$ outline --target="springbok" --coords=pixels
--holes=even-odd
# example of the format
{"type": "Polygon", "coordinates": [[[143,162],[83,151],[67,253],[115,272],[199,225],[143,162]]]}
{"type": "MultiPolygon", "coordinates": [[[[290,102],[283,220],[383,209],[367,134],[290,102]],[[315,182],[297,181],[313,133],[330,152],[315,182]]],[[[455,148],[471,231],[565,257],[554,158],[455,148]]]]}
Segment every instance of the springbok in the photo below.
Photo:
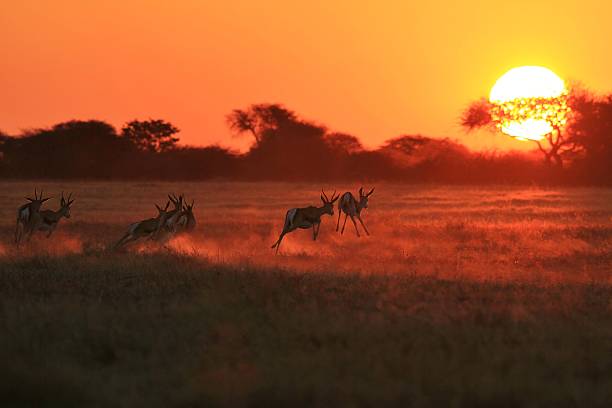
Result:
{"type": "Polygon", "coordinates": [[[169,213],[167,210],[170,204],[169,200],[163,209],[155,203],[155,206],[158,211],[158,217],[147,219],[130,225],[127,232],[112,248],[116,250],[126,245],[131,242],[144,238],[155,239],[160,230],[165,224],[169,213]]]}
{"type": "Polygon", "coordinates": [[[69,219],[71,215],[70,211],[70,207],[74,202],[73,198],[71,193],[66,200],[64,197],[63,191],[62,193],[60,201],[60,206],[59,210],[55,211],[49,210],[43,210],[39,211],[41,218],[36,229],[39,231],[47,231],[47,239],[51,236],[58,224],[62,217],[69,219]]]}
{"type": "Polygon", "coordinates": [[[312,227],[313,231],[313,240],[316,240],[320,229],[321,220],[321,216],[325,214],[333,216],[333,204],[338,200],[339,196],[335,196],[335,190],[330,200],[322,190],[320,199],[323,203],[323,207],[317,207],[311,206],[303,208],[294,208],[287,211],[283,229],[277,241],[273,244],[271,248],[276,248],[276,253],[278,253],[282,239],[286,234],[299,228],[304,229],[312,227]]]}
{"type": "Polygon", "coordinates": [[[170,201],[174,206],[173,210],[167,211],[166,217],[156,233],[151,238],[159,242],[164,243],[168,241],[179,229],[179,220],[183,212],[183,207],[184,197],[180,194],[178,198],[173,194],[169,194],[168,197],[170,201]]]}
{"type": "Polygon", "coordinates": [[[164,228],[168,231],[172,233],[176,232],[178,221],[181,216],[183,212],[183,206],[184,198],[182,194],[177,197],[173,194],[167,196],[174,205],[174,209],[168,212],[168,215],[164,225],[164,228]]]}
{"type": "Polygon", "coordinates": [[[193,199],[191,205],[185,204],[181,213],[177,220],[177,224],[176,225],[179,231],[185,232],[189,232],[195,229],[196,225],[196,221],[195,217],[193,213],[194,202],[193,199]]]}
{"type": "Polygon", "coordinates": [[[360,214],[363,209],[368,207],[368,198],[374,191],[374,187],[366,194],[363,193],[363,186],[359,190],[359,201],[357,201],[351,192],[345,192],[342,196],[338,204],[338,209],[339,215],[336,230],[338,232],[341,214],[344,212],[345,218],[341,232],[343,234],[348,217],[350,217],[354,225],[358,238],[360,235],[354,218],[356,217],[360,222],[367,235],[369,235],[369,232],[362,219],[360,214]]]}
{"type": "Polygon", "coordinates": [[[24,234],[27,234],[28,242],[31,237],[31,235],[37,228],[41,220],[40,210],[43,203],[52,197],[43,198],[43,193],[42,189],[39,197],[35,188],[34,199],[27,197],[25,198],[31,202],[22,205],[17,211],[15,238],[15,243],[19,246],[24,234]]]}

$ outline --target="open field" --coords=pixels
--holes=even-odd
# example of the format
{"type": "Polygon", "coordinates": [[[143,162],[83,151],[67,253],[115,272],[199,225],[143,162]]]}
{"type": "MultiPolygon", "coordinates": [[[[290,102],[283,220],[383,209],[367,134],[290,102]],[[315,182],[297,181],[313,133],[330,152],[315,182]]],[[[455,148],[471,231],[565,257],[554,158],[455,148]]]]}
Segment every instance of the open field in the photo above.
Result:
{"type": "MultiPolygon", "coordinates": [[[[269,247],[277,239],[287,208],[318,203],[319,185],[269,183],[117,183],[3,182],[0,200],[0,362],[0,401],[7,406],[80,406],[84,405],[155,406],[386,406],[609,406],[612,399],[612,189],[475,188],[378,185],[363,218],[373,236],[358,239],[350,222],[343,237],[335,233],[336,217],[324,217],[319,239],[313,243],[310,231],[296,231],[285,238],[277,257],[269,247]],[[155,215],[154,202],[160,204],[171,190],[196,200],[197,234],[172,241],[167,248],[137,247],[125,254],[109,253],[105,248],[120,237],[128,223],[155,215]],[[42,237],[17,250],[11,243],[16,209],[36,185],[57,196],[61,190],[74,192],[77,197],[70,220],[63,220],[52,239],[42,237]]],[[[324,186],[328,192],[356,187],[352,186],[324,186]]]]}

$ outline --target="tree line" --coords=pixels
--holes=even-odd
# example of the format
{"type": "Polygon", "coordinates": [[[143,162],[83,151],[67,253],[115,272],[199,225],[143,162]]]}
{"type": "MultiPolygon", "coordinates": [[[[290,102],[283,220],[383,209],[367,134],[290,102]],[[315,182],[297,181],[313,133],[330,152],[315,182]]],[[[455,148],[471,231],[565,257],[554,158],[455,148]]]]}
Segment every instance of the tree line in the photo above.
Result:
{"type": "MultiPolygon", "coordinates": [[[[612,96],[596,97],[586,93],[572,100],[573,118],[564,131],[563,139],[572,141],[571,155],[561,148],[556,151],[561,157],[562,166],[554,165],[558,159],[550,160],[550,147],[530,154],[473,152],[453,140],[433,138],[419,135],[402,135],[387,141],[377,149],[367,150],[356,136],[330,131],[324,126],[301,118],[297,113],[279,104],[257,104],[230,112],[226,117],[228,126],[235,134],[251,138],[253,143],[248,151],[241,154],[220,146],[195,147],[179,145],[179,128],[162,119],[128,122],[119,130],[105,122],[96,120],[63,122],[49,128],[29,130],[14,136],[0,133],[0,178],[31,178],[126,180],[140,179],[163,180],[212,180],[277,181],[380,180],[409,182],[522,184],[526,183],[612,185],[611,167],[612,147],[612,96]]],[[[467,107],[461,120],[466,129],[490,125],[485,103],[478,102],[467,107]]]]}

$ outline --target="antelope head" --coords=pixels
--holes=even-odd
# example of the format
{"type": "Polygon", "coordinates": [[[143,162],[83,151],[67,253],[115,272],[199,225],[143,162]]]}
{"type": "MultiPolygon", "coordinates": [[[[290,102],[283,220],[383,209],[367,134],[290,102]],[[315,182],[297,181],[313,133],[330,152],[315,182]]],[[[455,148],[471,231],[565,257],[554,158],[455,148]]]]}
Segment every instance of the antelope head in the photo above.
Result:
{"type": "Polygon", "coordinates": [[[184,199],[182,193],[178,198],[173,194],[167,196],[174,205],[174,212],[178,212],[182,210],[183,208],[183,203],[184,199]]]}
{"type": "Polygon", "coordinates": [[[332,194],[332,198],[330,200],[323,190],[322,189],[321,195],[321,199],[324,205],[323,204],[323,209],[324,213],[331,215],[334,215],[333,204],[338,200],[339,196],[338,194],[336,197],[336,191],[332,194]]]}
{"type": "Polygon", "coordinates": [[[359,204],[361,208],[368,208],[368,199],[370,195],[374,192],[374,188],[373,188],[366,194],[364,194],[363,189],[363,187],[362,186],[359,190],[359,194],[360,198],[359,200],[359,204]]]}
{"type": "Polygon", "coordinates": [[[36,188],[35,190],[34,199],[33,199],[29,197],[24,197],[31,202],[31,209],[34,211],[39,211],[43,203],[51,198],[52,197],[43,198],[43,192],[42,189],[39,197],[37,193],[37,192],[36,188]]]}
{"type": "Polygon", "coordinates": [[[190,216],[193,216],[193,213],[194,201],[193,199],[191,204],[184,204],[183,211],[186,214],[190,216]]]}
{"type": "Polygon", "coordinates": [[[60,203],[61,207],[60,210],[62,213],[66,218],[70,218],[71,214],[70,211],[70,207],[73,203],[75,199],[72,199],[72,193],[70,193],[67,199],[64,196],[63,191],[62,193],[60,203]]]}
{"type": "Polygon", "coordinates": [[[155,205],[158,211],[158,218],[157,216],[158,221],[158,225],[157,230],[159,230],[165,223],[169,215],[169,211],[167,211],[170,204],[170,201],[168,201],[163,209],[161,207],[156,204],[155,205]]]}

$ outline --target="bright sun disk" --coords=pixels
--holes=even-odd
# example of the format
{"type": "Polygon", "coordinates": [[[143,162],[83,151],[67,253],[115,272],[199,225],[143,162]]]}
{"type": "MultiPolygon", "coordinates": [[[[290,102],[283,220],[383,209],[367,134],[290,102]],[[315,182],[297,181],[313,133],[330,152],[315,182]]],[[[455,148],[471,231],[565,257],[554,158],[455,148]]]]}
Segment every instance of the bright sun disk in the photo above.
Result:
{"type": "Polygon", "coordinates": [[[566,101],[567,91],[564,81],[553,72],[547,68],[535,66],[525,66],[512,69],[499,78],[491,90],[489,100],[495,108],[493,114],[496,118],[501,131],[506,134],[522,140],[540,140],[547,134],[552,132],[555,128],[565,124],[568,109],[566,101]]]}

